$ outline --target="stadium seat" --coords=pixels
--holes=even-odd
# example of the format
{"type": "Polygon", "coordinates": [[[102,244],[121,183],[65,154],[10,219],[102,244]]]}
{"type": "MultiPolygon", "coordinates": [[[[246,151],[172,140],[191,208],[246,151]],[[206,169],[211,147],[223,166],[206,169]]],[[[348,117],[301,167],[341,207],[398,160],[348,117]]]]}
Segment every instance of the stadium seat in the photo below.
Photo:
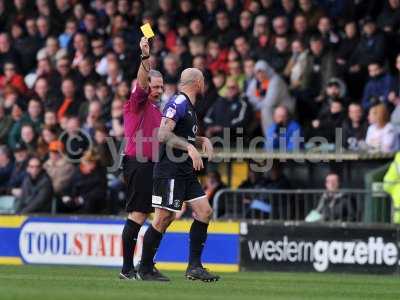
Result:
{"type": "Polygon", "coordinates": [[[14,214],[16,211],[17,201],[16,197],[7,195],[8,196],[0,196],[0,214],[14,214]]]}

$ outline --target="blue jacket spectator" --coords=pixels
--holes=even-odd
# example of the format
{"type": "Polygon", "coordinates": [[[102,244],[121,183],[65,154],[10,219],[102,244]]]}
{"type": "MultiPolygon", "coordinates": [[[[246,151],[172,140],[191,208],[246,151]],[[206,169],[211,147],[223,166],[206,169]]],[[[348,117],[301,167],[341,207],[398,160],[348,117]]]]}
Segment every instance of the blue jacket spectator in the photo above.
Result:
{"type": "Polygon", "coordinates": [[[4,187],[7,186],[8,182],[13,171],[14,165],[12,158],[12,154],[8,147],[4,146],[1,146],[0,149],[0,187],[4,187]]]}
{"type": "Polygon", "coordinates": [[[61,48],[68,48],[69,45],[71,41],[73,35],[77,32],[78,28],[76,21],[73,19],[69,19],[66,23],[64,32],[60,34],[58,38],[59,44],[61,48]]]}
{"type": "Polygon", "coordinates": [[[266,131],[266,139],[265,148],[270,151],[273,150],[290,151],[299,150],[302,146],[302,131],[300,125],[295,121],[289,119],[289,114],[287,108],[284,106],[278,106],[274,112],[274,121],[270,127],[266,131]],[[282,145],[282,141],[284,144],[282,145]]]}
{"type": "Polygon", "coordinates": [[[12,165],[12,171],[8,179],[7,183],[0,186],[0,195],[14,195],[15,190],[21,188],[27,174],[27,168],[29,157],[27,146],[23,143],[17,143],[13,150],[15,158],[14,162],[12,165]]]}
{"type": "Polygon", "coordinates": [[[7,183],[7,189],[9,190],[13,188],[20,188],[27,174],[27,167],[29,156],[28,150],[27,146],[23,143],[18,143],[13,150],[14,151],[15,161],[13,165],[13,169],[9,179],[7,183]]]}
{"type": "Polygon", "coordinates": [[[370,78],[367,83],[364,89],[362,104],[365,109],[369,109],[373,105],[379,103],[377,102],[382,102],[387,103],[389,94],[392,88],[393,84],[393,78],[390,74],[385,73],[380,63],[374,62],[368,65],[368,70],[370,78]]]}

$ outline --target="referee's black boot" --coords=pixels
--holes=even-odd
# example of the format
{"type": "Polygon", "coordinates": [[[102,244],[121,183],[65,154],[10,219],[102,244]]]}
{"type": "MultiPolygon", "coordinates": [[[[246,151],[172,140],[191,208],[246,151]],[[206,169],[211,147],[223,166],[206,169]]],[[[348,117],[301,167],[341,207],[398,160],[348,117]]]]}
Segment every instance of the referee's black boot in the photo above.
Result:
{"type": "Polygon", "coordinates": [[[148,269],[144,268],[141,266],[140,266],[138,271],[136,277],[138,280],[147,281],[151,281],[168,282],[171,280],[170,279],[164,275],[160,272],[159,272],[157,268],[153,265],[152,268],[148,269]]]}
{"type": "Polygon", "coordinates": [[[132,272],[126,273],[122,273],[124,272],[119,273],[119,279],[124,280],[136,280],[137,278],[137,272],[134,270],[130,271],[132,272]]]}
{"type": "Polygon", "coordinates": [[[199,280],[205,282],[215,282],[219,280],[220,276],[210,273],[207,269],[200,265],[201,266],[188,266],[187,270],[186,271],[185,277],[190,280],[199,280]]]}

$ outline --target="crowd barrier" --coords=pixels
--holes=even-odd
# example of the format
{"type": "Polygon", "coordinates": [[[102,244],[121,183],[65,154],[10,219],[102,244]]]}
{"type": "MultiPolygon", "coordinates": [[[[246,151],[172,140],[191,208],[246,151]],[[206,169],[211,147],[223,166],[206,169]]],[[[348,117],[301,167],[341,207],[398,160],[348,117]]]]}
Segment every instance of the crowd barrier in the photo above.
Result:
{"type": "MultiPolygon", "coordinates": [[[[229,219],[238,220],[254,219],[274,221],[304,221],[310,213],[315,212],[320,202],[321,197],[327,192],[325,190],[303,189],[273,190],[275,189],[222,189],[215,194],[213,202],[214,219],[223,220],[229,219]]],[[[390,196],[383,192],[374,192],[366,190],[356,189],[342,189],[335,193],[331,193],[332,197],[336,197],[343,209],[339,210],[332,209],[332,211],[326,210],[326,221],[338,221],[357,223],[365,223],[368,216],[374,216],[368,221],[375,223],[390,223],[392,216],[392,200],[390,196]]]]}
{"type": "MultiPolygon", "coordinates": [[[[295,271],[383,274],[399,274],[400,259],[399,228],[394,225],[384,224],[366,225],[351,223],[327,223],[311,224],[300,222],[248,221],[244,222],[211,222],[209,229],[209,235],[203,255],[205,266],[216,272],[261,271],[295,271]]],[[[120,267],[122,263],[121,234],[124,222],[123,218],[94,217],[3,216],[0,220],[0,264],[42,264],[120,267]]],[[[156,260],[160,269],[175,270],[185,270],[188,254],[188,232],[192,221],[177,221],[171,226],[161,244],[156,260]]],[[[141,231],[135,255],[135,263],[139,260],[143,235],[146,230],[145,226],[141,231]]]]}

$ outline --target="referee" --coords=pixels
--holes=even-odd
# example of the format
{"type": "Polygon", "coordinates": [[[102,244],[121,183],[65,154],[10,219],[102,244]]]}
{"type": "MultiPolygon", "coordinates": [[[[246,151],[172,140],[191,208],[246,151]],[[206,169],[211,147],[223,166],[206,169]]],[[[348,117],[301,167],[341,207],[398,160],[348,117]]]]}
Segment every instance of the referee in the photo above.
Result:
{"type": "MultiPolygon", "coordinates": [[[[156,133],[161,121],[160,102],[160,98],[163,92],[163,81],[162,74],[158,71],[150,69],[149,56],[150,58],[150,48],[147,38],[143,37],[140,42],[141,56],[141,63],[138,71],[136,86],[132,92],[130,98],[124,105],[124,126],[126,145],[124,151],[124,156],[122,161],[123,173],[127,191],[126,200],[126,209],[128,216],[122,233],[123,253],[123,266],[118,278],[127,280],[131,279],[134,280],[136,276],[133,266],[133,256],[139,231],[149,214],[153,212],[151,200],[152,196],[152,182],[154,162],[158,152],[158,144],[156,133]]],[[[156,274],[160,273],[155,269],[156,274]]]]}

